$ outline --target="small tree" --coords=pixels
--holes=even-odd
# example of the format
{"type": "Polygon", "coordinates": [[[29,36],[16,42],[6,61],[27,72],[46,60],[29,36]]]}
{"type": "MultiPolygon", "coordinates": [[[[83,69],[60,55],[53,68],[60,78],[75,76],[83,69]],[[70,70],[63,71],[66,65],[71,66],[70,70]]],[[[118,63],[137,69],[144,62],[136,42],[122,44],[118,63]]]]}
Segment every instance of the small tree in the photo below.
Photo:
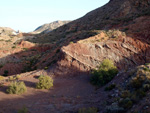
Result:
{"type": "Polygon", "coordinates": [[[93,76],[91,78],[91,82],[93,85],[102,86],[111,81],[118,72],[116,65],[115,67],[112,61],[108,59],[105,59],[100,65],[97,70],[93,70],[92,74],[93,76]]]}
{"type": "Polygon", "coordinates": [[[18,113],[28,113],[28,111],[27,107],[24,106],[24,107],[18,110],[18,113]]]}
{"type": "Polygon", "coordinates": [[[26,84],[25,86],[24,82],[18,82],[14,81],[16,82],[12,82],[9,87],[6,91],[10,94],[22,94],[27,91],[26,84]]]}
{"type": "Polygon", "coordinates": [[[94,107],[91,107],[87,108],[83,108],[79,109],[78,113],[97,113],[98,111],[98,109],[94,107]]]}
{"type": "Polygon", "coordinates": [[[3,76],[8,76],[8,72],[9,74],[8,70],[5,70],[3,76]]]}
{"type": "Polygon", "coordinates": [[[51,77],[42,75],[39,77],[39,81],[36,85],[36,88],[41,89],[50,89],[53,85],[53,79],[51,77]]]}

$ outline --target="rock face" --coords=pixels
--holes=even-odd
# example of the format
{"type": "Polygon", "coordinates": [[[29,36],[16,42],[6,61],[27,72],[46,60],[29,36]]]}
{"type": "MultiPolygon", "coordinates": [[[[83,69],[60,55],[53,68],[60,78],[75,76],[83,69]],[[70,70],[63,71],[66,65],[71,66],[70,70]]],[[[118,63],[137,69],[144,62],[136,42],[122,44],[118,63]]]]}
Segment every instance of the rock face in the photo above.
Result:
{"type": "Polygon", "coordinates": [[[97,67],[100,63],[100,62],[106,58],[113,60],[119,69],[127,69],[134,66],[146,63],[146,62],[150,62],[150,31],[149,33],[150,27],[150,4],[149,0],[137,0],[136,2],[133,0],[111,0],[108,4],[104,5],[104,6],[90,12],[83,17],[74,21],[55,30],[47,34],[39,35],[37,39],[32,42],[48,43],[47,42],[51,43],[55,43],[60,49],[60,56],[57,63],[58,65],[55,72],[56,74],[59,70],[65,72],[70,71],[72,72],[78,70],[87,71],[97,67]]]}
{"type": "MultiPolygon", "coordinates": [[[[61,49],[63,54],[65,55],[64,59],[62,59],[58,62],[59,66],[66,67],[74,67],[78,70],[80,70],[84,72],[89,71],[92,69],[94,69],[106,58],[108,58],[114,61],[116,64],[119,70],[122,70],[127,69],[130,67],[136,66],[141,64],[145,64],[146,62],[150,62],[150,47],[149,45],[138,40],[133,38],[121,35],[119,35],[117,39],[113,40],[101,41],[99,43],[99,40],[94,42],[91,42],[94,40],[89,41],[91,40],[86,41],[87,39],[80,41],[76,43],[65,46],[61,49]]],[[[99,39],[103,38],[104,37],[95,36],[91,38],[99,37],[99,39]]]]}
{"type": "MultiPolygon", "coordinates": [[[[96,67],[100,64],[102,60],[108,58],[114,61],[116,66],[121,70],[128,69],[137,65],[143,64],[150,61],[150,20],[150,7],[149,0],[138,0],[135,2],[132,0],[111,0],[108,4],[104,5],[104,6],[90,12],[83,17],[60,27],[52,31],[45,34],[39,34],[34,38],[30,39],[31,43],[26,42],[22,42],[17,45],[12,44],[12,46],[7,49],[0,45],[4,50],[2,50],[2,55],[11,55],[7,58],[14,56],[9,53],[15,54],[17,52],[17,56],[20,60],[22,64],[22,62],[30,66],[29,69],[33,69],[39,68],[50,67],[50,71],[57,75],[62,75],[68,74],[72,75],[77,73],[77,71],[82,72],[87,72],[96,67]],[[33,44],[32,42],[40,43],[38,46],[33,44]],[[26,59],[28,62],[25,63],[26,59]],[[16,46],[16,48],[12,47],[16,46]]],[[[55,22],[49,26],[55,27],[54,23],[60,24],[59,22],[55,22]]],[[[1,44],[8,45],[4,40],[1,44]]],[[[35,31],[40,30],[40,27],[35,31]]],[[[1,70],[3,71],[5,66],[1,70]]]]}
{"type": "Polygon", "coordinates": [[[0,27],[0,36],[2,36],[13,35],[13,32],[16,32],[12,29],[7,27],[0,27]]]}
{"type": "Polygon", "coordinates": [[[45,24],[35,29],[36,30],[32,33],[41,33],[42,32],[47,33],[61,26],[70,22],[71,21],[54,21],[54,22],[47,24],[45,24]]]}

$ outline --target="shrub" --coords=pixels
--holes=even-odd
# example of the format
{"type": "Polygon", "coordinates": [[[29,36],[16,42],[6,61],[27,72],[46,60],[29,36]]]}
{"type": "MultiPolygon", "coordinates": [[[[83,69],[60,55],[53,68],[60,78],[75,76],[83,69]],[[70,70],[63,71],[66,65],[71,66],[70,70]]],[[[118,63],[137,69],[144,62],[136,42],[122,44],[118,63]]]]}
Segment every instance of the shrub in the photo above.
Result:
{"type": "Polygon", "coordinates": [[[53,85],[53,79],[51,77],[42,75],[39,77],[39,81],[36,85],[36,88],[41,89],[50,89],[53,85]]]}
{"type": "Polygon", "coordinates": [[[91,78],[91,82],[93,85],[102,86],[106,84],[111,81],[118,72],[116,65],[115,67],[112,61],[108,59],[105,59],[100,65],[97,70],[95,70],[92,72],[93,76],[91,78]]]}
{"type": "Polygon", "coordinates": [[[24,82],[12,82],[9,87],[6,91],[10,94],[22,94],[26,92],[27,90],[26,86],[25,86],[24,82]]]}
{"type": "Polygon", "coordinates": [[[150,72],[150,69],[148,67],[144,67],[143,70],[146,71],[150,72]]]}
{"type": "Polygon", "coordinates": [[[1,68],[5,65],[0,65],[0,69],[1,68]]]}
{"type": "Polygon", "coordinates": [[[12,46],[13,49],[17,47],[16,46],[12,46]]]}
{"type": "Polygon", "coordinates": [[[131,94],[129,90],[124,90],[121,94],[122,99],[123,98],[127,98],[131,96],[131,94]]]}
{"type": "Polygon", "coordinates": [[[143,87],[144,92],[145,91],[149,91],[150,89],[150,84],[144,84],[143,87]]]}
{"type": "Polygon", "coordinates": [[[12,40],[5,40],[5,42],[12,42],[12,40]]]}
{"type": "Polygon", "coordinates": [[[136,92],[134,92],[133,94],[132,92],[131,99],[133,102],[134,103],[138,103],[140,100],[139,95],[138,97],[136,92]]]}
{"type": "Polygon", "coordinates": [[[27,51],[29,49],[27,48],[21,48],[25,51],[27,51]]]}
{"type": "Polygon", "coordinates": [[[27,113],[28,111],[29,110],[25,107],[24,107],[20,109],[19,108],[18,113],[27,113]]]}
{"type": "Polygon", "coordinates": [[[10,76],[9,79],[9,81],[12,81],[16,79],[12,76],[10,76]]]}
{"type": "Polygon", "coordinates": [[[138,97],[141,99],[146,96],[146,93],[141,89],[140,89],[136,91],[138,97]]]}
{"type": "Polygon", "coordinates": [[[44,67],[44,70],[47,70],[48,68],[49,67],[44,67]]]}
{"type": "Polygon", "coordinates": [[[21,75],[17,75],[16,78],[16,79],[20,79],[21,77],[21,75]]]}
{"type": "Polygon", "coordinates": [[[5,79],[6,78],[0,75],[0,81],[5,79]]]}
{"type": "Polygon", "coordinates": [[[89,107],[91,108],[83,108],[79,109],[78,113],[97,113],[98,111],[98,109],[94,107],[89,107]]]}
{"type": "Polygon", "coordinates": [[[73,41],[70,41],[72,42],[68,42],[71,44],[73,44],[73,41]]]}
{"type": "Polygon", "coordinates": [[[116,84],[112,84],[104,89],[106,90],[104,91],[109,91],[115,88],[116,86],[116,84]]]}
{"type": "Polygon", "coordinates": [[[124,107],[122,108],[128,109],[132,107],[133,106],[133,102],[128,98],[126,98],[124,99],[119,102],[119,106],[124,107]]]}
{"type": "Polygon", "coordinates": [[[3,76],[8,76],[8,72],[9,74],[8,70],[5,70],[3,76]]]}
{"type": "Polygon", "coordinates": [[[138,88],[142,87],[144,81],[142,76],[137,76],[139,77],[135,77],[131,80],[130,84],[132,88],[140,89],[138,88]]]}

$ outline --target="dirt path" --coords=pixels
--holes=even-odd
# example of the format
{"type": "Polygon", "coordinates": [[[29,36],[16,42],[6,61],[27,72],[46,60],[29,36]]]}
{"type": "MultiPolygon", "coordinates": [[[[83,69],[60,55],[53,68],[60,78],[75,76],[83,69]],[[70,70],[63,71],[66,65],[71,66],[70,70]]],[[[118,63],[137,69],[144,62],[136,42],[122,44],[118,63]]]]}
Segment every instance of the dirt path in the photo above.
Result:
{"type": "Polygon", "coordinates": [[[5,92],[7,85],[7,84],[0,88],[0,108],[1,106],[0,112],[5,113],[17,113],[17,110],[23,107],[24,106],[28,108],[29,112],[34,113],[49,113],[51,112],[56,113],[60,113],[73,111],[77,111],[78,109],[79,108],[85,106],[91,106],[90,100],[96,92],[95,93],[95,89],[89,82],[89,76],[85,75],[81,76],[73,77],[62,78],[60,77],[54,78],[54,87],[50,90],[43,90],[35,89],[35,84],[38,80],[38,79],[32,76],[27,77],[22,79],[26,84],[28,89],[27,93],[26,93],[22,95],[16,95],[6,94],[5,92]]]}
{"type": "Polygon", "coordinates": [[[77,113],[77,112],[79,108],[88,107],[98,107],[100,110],[103,109],[105,102],[110,94],[112,93],[104,91],[104,87],[101,88],[97,90],[96,91],[95,87],[90,84],[89,79],[89,75],[79,75],[81,76],[67,77],[55,77],[54,80],[54,86],[52,89],[48,90],[43,90],[35,89],[35,83],[38,82],[37,76],[29,76],[22,78],[22,81],[24,81],[26,85],[28,90],[25,94],[21,95],[17,95],[7,94],[5,93],[7,88],[8,84],[6,84],[2,87],[0,87],[0,113],[17,113],[18,109],[25,107],[28,109],[29,113],[77,113]]]}

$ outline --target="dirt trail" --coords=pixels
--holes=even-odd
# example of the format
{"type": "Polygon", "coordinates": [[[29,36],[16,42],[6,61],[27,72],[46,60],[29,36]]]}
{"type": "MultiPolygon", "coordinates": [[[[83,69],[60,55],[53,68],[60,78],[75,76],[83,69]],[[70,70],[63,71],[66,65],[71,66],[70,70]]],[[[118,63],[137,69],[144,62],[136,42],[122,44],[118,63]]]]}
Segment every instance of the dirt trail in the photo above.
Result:
{"type": "Polygon", "coordinates": [[[81,76],[72,77],[68,77],[62,78],[64,77],[58,77],[54,78],[54,87],[50,90],[43,90],[35,89],[35,83],[39,81],[38,80],[36,76],[30,76],[23,78],[22,77],[22,81],[25,81],[26,84],[28,89],[27,93],[26,93],[22,95],[16,95],[6,94],[5,91],[8,84],[6,84],[2,87],[0,89],[0,105],[1,107],[0,112],[9,113],[16,113],[18,109],[24,107],[22,106],[26,106],[28,109],[30,113],[49,113],[51,112],[56,113],[60,113],[72,111],[77,111],[78,109],[79,108],[85,106],[95,106],[92,101],[94,100],[91,98],[95,97],[96,93],[95,89],[89,82],[89,76],[87,75],[83,75],[81,76]]]}

